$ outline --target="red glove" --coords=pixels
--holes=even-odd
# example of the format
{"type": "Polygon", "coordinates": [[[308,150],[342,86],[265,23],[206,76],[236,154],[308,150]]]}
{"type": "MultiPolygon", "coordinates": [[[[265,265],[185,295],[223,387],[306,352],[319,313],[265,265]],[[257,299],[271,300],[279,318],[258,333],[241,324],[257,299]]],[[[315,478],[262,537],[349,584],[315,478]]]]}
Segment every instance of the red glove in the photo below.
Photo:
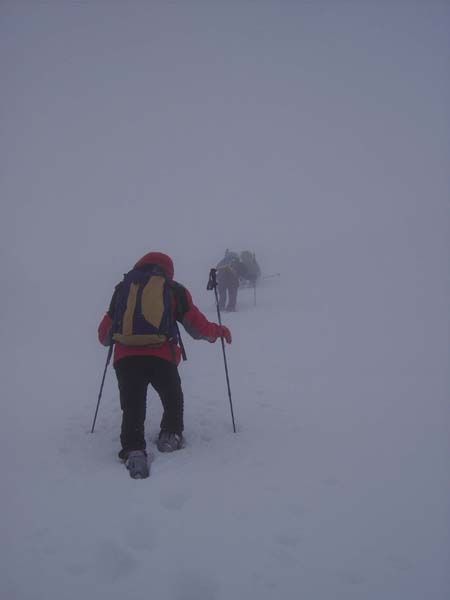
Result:
{"type": "Polygon", "coordinates": [[[222,325],[223,326],[218,326],[218,337],[224,338],[228,344],[231,344],[232,340],[231,332],[230,331],[227,327],[222,325]]]}

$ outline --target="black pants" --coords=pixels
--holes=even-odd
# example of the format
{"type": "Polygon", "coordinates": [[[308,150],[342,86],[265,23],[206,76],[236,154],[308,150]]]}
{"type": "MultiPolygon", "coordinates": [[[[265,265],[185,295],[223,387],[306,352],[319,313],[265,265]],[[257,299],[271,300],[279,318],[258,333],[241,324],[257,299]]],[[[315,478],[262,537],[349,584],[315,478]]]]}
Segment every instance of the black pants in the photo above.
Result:
{"type": "Polygon", "coordinates": [[[223,285],[218,285],[219,301],[219,307],[221,310],[236,311],[236,305],[238,288],[234,286],[230,287],[227,287],[223,285]],[[227,291],[228,293],[228,305],[227,302],[227,291]]]}
{"type": "Polygon", "coordinates": [[[218,284],[219,306],[221,310],[225,309],[233,312],[236,308],[236,304],[239,282],[238,276],[234,273],[227,269],[219,270],[217,280],[218,284]],[[227,301],[227,293],[228,295],[228,304],[227,301]]]}
{"type": "Polygon", "coordinates": [[[145,427],[147,392],[148,385],[151,384],[160,397],[163,407],[163,415],[161,423],[161,431],[181,434],[184,428],[183,419],[184,400],[177,366],[161,358],[150,356],[131,356],[119,360],[115,365],[120,395],[120,402],[122,411],[121,442],[123,450],[142,450],[146,448],[145,433],[145,427]]]}

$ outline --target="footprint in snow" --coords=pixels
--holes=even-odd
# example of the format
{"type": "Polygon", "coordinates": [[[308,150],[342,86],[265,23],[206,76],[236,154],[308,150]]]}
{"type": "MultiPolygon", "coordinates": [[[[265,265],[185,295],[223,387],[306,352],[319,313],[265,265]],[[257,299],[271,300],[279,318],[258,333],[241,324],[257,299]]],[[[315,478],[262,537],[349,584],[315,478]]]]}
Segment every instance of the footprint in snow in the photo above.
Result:
{"type": "Polygon", "coordinates": [[[300,534],[290,531],[285,531],[287,532],[282,532],[275,536],[275,541],[281,546],[288,548],[295,548],[302,541],[300,534]]]}
{"type": "Polygon", "coordinates": [[[339,480],[337,478],[333,477],[329,477],[325,479],[324,479],[323,483],[328,486],[330,487],[334,487],[338,485],[339,484],[339,480]]]}
{"type": "Polygon", "coordinates": [[[396,570],[405,572],[413,569],[413,565],[412,561],[405,557],[401,556],[394,555],[390,555],[389,560],[391,567],[396,570]]]}
{"type": "Polygon", "coordinates": [[[115,542],[110,540],[105,540],[98,545],[94,562],[96,571],[105,581],[116,581],[128,575],[138,567],[138,562],[130,552],[115,542]]]}
{"type": "Polygon", "coordinates": [[[93,555],[84,554],[73,561],[66,566],[66,571],[70,574],[77,577],[95,572],[95,578],[106,583],[111,582],[116,582],[120,579],[127,576],[135,570],[139,563],[128,550],[123,548],[117,543],[111,540],[102,540],[93,550],[93,555]]]}
{"type": "Polygon", "coordinates": [[[344,583],[350,585],[359,585],[365,583],[365,577],[356,571],[352,571],[339,571],[337,575],[340,580],[344,583]]]}
{"type": "Polygon", "coordinates": [[[126,539],[131,549],[138,551],[152,551],[157,544],[157,533],[149,520],[149,515],[144,513],[140,518],[136,518],[127,525],[126,535],[126,539]]]}
{"type": "Polygon", "coordinates": [[[168,510],[179,510],[183,507],[186,502],[188,498],[188,494],[182,491],[174,490],[169,490],[161,494],[161,505],[168,510]]]}
{"type": "Polygon", "coordinates": [[[294,517],[294,518],[299,519],[305,516],[305,515],[308,511],[304,506],[297,504],[291,504],[288,508],[289,513],[294,517]]]}
{"type": "Polygon", "coordinates": [[[218,596],[219,586],[215,579],[210,576],[196,572],[186,572],[178,575],[173,584],[173,600],[215,600],[218,596]]]}

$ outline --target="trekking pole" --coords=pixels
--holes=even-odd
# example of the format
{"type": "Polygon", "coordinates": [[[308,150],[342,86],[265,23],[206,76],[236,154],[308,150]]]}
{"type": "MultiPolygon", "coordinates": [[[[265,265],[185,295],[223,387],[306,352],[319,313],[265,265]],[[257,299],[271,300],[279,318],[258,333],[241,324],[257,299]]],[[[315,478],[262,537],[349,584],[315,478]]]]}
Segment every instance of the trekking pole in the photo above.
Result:
{"type": "MultiPolygon", "coordinates": [[[[229,377],[226,355],[224,339],[221,337],[222,350],[223,354],[225,370],[228,393],[233,428],[233,432],[236,433],[236,429],[233,409],[229,377]]],[[[209,278],[207,286],[208,291],[214,289],[217,312],[220,327],[222,325],[218,297],[217,288],[216,269],[212,268],[209,274],[209,278]]]]}
{"type": "Polygon", "coordinates": [[[109,348],[106,362],[101,383],[96,409],[92,426],[91,433],[95,432],[94,431],[96,421],[103,389],[107,370],[108,366],[110,362],[113,350],[113,345],[112,341],[109,347],[109,348]]]}
{"type": "MultiPolygon", "coordinates": [[[[256,308],[256,284],[258,276],[258,270],[260,273],[259,266],[258,269],[255,269],[255,278],[253,282],[254,300],[254,305],[256,308]]],[[[253,255],[253,263],[257,268],[256,256],[254,252],[253,255]]]]}

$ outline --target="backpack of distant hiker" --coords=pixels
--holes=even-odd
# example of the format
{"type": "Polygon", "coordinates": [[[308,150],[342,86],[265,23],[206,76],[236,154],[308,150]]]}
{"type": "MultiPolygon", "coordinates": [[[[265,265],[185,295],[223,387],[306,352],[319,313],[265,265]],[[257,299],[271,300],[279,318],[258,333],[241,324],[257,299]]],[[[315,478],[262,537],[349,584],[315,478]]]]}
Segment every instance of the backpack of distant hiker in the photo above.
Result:
{"type": "Polygon", "coordinates": [[[156,265],[145,265],[145,267],[136,268],[125,274],[122,282],[117,288],[113,322],[112,335],[114,341],[127,346],[141,346],[158,347],[169,341],[177,342],[179,334],[177,325],[172,313],[172,303],[173,295],[170,283],[163,269],[156,265]]]}
{"type": "Polygon", "coordinates": [[[260,268],[255,258],[255,254],[248,251],[242,251],[241,254],[241,261],[244,267],[245,273],[244,278],[250,281],[255,282],[260,277],[261,273],[260,268]]]}

